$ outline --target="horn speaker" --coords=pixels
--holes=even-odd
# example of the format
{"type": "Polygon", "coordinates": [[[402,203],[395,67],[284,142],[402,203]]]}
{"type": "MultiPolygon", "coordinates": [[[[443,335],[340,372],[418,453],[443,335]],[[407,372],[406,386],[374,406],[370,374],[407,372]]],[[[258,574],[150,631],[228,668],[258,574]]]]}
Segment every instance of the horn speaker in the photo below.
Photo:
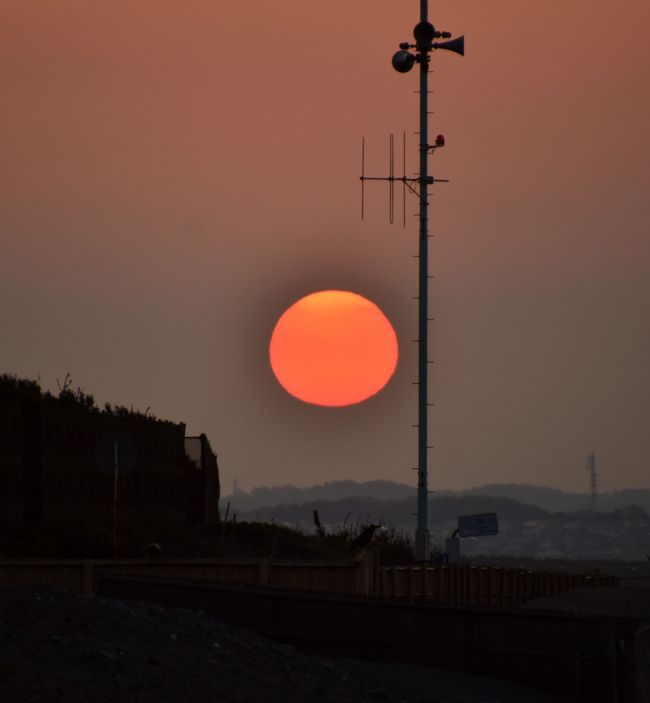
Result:
{"type": "Polygon", "coordinates": [[[433,44],[433,48],[438,49],[443,49],[454,52],[464,57],[464,35],[457,38],[449,41],[447,41],[433,44]]]}

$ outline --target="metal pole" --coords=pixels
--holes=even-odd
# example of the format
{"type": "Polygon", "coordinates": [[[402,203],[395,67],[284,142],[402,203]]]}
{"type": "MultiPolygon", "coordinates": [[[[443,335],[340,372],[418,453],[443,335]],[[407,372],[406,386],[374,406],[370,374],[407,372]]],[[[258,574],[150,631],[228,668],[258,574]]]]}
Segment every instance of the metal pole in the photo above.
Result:
{"type": "MultiPolygon", "coordinates": [[[[428,90],[429,52],[419,52],[420,80],[420,109],[419,130],[420,134],[419,161],[419,323],[418,350],[418,470],[417,525],[415,537],[416,561],[429,561],[428,500],[428,332],[428,164],[428,90]]],[[[428,0],[421,0],[421,22],[428,21],[428,0]]]]}
{"type": "Polygon", "coordinates": [[[464,40],[462,36],[450,41],[438,43],[432,40],[452,37],[450,32],[436,30],[428,21],[428,0],[420,0],[420,21],[414,29],[415,44],[404,42],[399,44],[400,50],[392,56],[393,69],[401,73],[408,73],[418,62],[420,75],[419,92],[419,173],[417,178],[395,178],[393,171],[393,143],[391,135],[390,150],[390,171],[388,177],[370,177],[365,175],[365,142],[362,140],[362,218],[363,214],[363,187],[366,180],[389,181],[390,219],[392,223],[393,209],[392,202],[394,181],[402,180],[405,193],[407,187],[419,197],[419,215],[418,340],[418,467],[417,524],[415,535],[415,553],[417,561],[428,561],[430,557],[430,541],[428,523],[428,409],[428,325],[429,321],[428,312],[428,186],[437,181],[447,182],[446,179],[435,179],[428,174],[428,155],[436,148],[444,145],[444,137],[439,135],[432,146],[428,142],[428,84],[430,52],[441,48],[464,56],[464,40]]]}

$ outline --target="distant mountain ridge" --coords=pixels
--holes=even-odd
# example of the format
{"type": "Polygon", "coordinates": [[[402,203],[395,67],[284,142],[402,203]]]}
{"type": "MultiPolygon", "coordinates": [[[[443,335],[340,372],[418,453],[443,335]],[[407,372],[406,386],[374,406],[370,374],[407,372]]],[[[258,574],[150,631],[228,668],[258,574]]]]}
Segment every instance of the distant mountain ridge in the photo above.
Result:
{"type": "MultiPolygon", "coordinates": [[[[281,505],[302,505],[306,503],[322,501],[339,501],[351,498],[369,498],[381,501],[399,501],[415,497],[416,487],[387,480],[377,480],[365,482],[344,481],[333,481],[302,488],[291,485],[272,487],[257,487],[248,492],[239,492],[222,498],[223,504],[230,502],[232,511],[251,511],[263,507],[273,507],[281,505]]],[[[588,509],[590,505],[590,495],[586,493],[574,493],[548,487],[525,484],[495,483],[460,491],[434,491],[432,495],[436,497],[457,496],[487,496],[506,498],[550,512],[571,512],[588,509]]],[[[598,495],[596,510],[611,511],[635,504],[650,513],[650,489],[625,489],[598,495]]]]}
{"type": "MultiPolygon", "coordinates": [[[[269,521],[273,520],[287,524],[295,524],[302,528],[312,529],[313,524],[313,510],[317,511],[323,524],[332,527],[340,525],[346,522],[367,524],[373,522],[404,529],[413,522],[414,503],[412,497],[395,500],[382,500],[366,496],[364,497],[349,497],[336,500],[316,500],[298,504],[281,504],[274,506],[264,506],[239,514],[243,520],[269,521]]],[[[458,515],[471,514],[486,512],[497,512],[501,519],[519,523],[548,517],[548,512],[541,508],[520,503],[510,498],[480,495],[459,496],[455,495],[433,496],[429,500],[430,519],[436,523],[449,523],[451,532],[454,528],[458,515]]]]}
{"type": "Polygon", "coordinates": [[[230,502],[232,510],[248,511],[265,506],[271,507],[281,505],[300,505],[313,501],[336,501],[348,498],[371,498],[379,500],[398,500],[416,495],[416,488],[407,485],[385,480],[375,480],[361,483],[350,480],[342,480],[317,484],[303,489],[289,484],[281,486],[253,488],[250,492],[238,492],[222,498],[222,503],[230,502]]]}
{"type": "MultiPolygon", "coordinates": [[[[474,488],[459,492],[460,495],[469,494],[489,495],[512,498],[517,501],[542,508],[551,512],[570,512],[589,509],[591,505],[591,496],[587,493],[573,493],[547,487],[523,484],[500,484],[496,483],[474,488]]],[[[650,512],[650,489],[623,489],[623,490],[604,493],[597,496],[596,505],[596,510],[603,511],[611,511],[624,508],[630,505],[636,505],[650,512]]]]}
{"type": "MultiPolygon", "coordinates": [[[[627,490],[605,494],[600,498],[595,511],[588,510],[589,494],[575,494],[542,487],[508,484],[493,484],[460,492],[435,492],[429,498],[429,526],[433,542],[437,549],[444,549],[444,539],[451,536],[458,525],[458,516],[492,512],[498,515],[498,535],[462,539],[462,553],[467,556],[478,555],[522,556],[544,558],[644,560],[649,548],[650,522],[650,490],[627,490]]],[[[414,532],[415,488],[382,480],[365,483],[342,481],[301,489],[291,486],[259,489],[226,497],[231,504],[230,515],[238,520],[272,522],[296,527],[307,532],[315,531],[313,513],[318,512],[320,522],[328,532],[335,532],[345,525],[379,523],[409,536],[414,532]]]]}

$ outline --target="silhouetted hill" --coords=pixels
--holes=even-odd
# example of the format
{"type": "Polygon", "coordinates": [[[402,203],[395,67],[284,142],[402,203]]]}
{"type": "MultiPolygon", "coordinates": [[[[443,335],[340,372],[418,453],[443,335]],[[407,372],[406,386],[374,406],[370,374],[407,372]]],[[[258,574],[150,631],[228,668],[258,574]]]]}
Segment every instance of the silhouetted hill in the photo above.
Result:
{"type": "MultiPolygon", "coordinates": [[[[339,525],[359,522],[366,524],[371,522],[400,527],[410,525],[413,521],[414,502],[412,498],[393,500],[380,500],[370,497],[350,497],[339,500],[318,500],[297,504],[282,504],[274,506],[263,506],[251,511],[238,513],[238,519],[266,521],[272,520],[311,529],[314,509],[318,511],[321,522],[332,529],[339,525]]],[[[439,523],[456,523],[458,515],[488,512],[497,512],[501,519],[518,522],[548,517],[548,512],[534,506],[523,505],[512,499],[489,496],[467,496],[442,496],[429,498],[429,509],[432,522],[439,523]]]]}
{"type": "Polygon", "coordinates": [[[638,506],[642,508],[647,512],[650,512],[650,489],[627,489],[619,491],[605,493],[598,497],[597,508],[600,510],[613,510],[630,506],[638,506]]]}
{"type": "Polygon", "coordinates": [[[351,480],[342,480],[323,483],[304,488],[299,488],[292,485],[253,488],[250,492],[240,492],[224,497],[223,502],[229,501],[231,505],[231,511],[250,511],[263,506],[274,506],[284,504],[301,504],[312,501],[324,500],[329,501],[355,497],[365,497],[380,500],[395,500],[415,496],[416,488],[390,481],[377,480],[359,483],[351,480]]]}
{"type": "MultiPolygon", "coordinates": [[[[544,558],[640,560],[650,551],[650,519],[645,509],[637,505],[629,505],[608,511],[574,510],[550,511],[536,505],[523,503],[511,497],[479,493],[478,489],[459,494],[433,494],[429,500],[429,524],[433,543],[442,546],[445,538],[451,536],[458,524],[458,516],[496,511],[499,523],[499,535],[461,540],[463,554],[470,556],[478,554],[544,558]]],[[[309,533],[314,532],[313,511],[317,510],[322,524],[330,533],[355,524],[381,523],[407,535],[412,535],[415,524],[415,501],[412,495],[392,500],[363,496],[349,496],[336,500],[319,499],[290,504],[259,506],[249,511],[237,511],[237,520],[272,521],[300,528],[309,533]]],[[[621,492],[620,502],[624,502],[637,492],[621,492]]],[[[535,490],[523,494],[535,498],[535,490]]],[[[357,483],[354,490],[364,490],[357,483]]],[[[497,491],[501,487],[485,487],[497,491]]]]}
{"type": "Polygon", "coordinates": [[[525,484],[510,484],[496,483],[477,487],[461,492],[461,495],[488,495],[502,497],[507,497],[526,504],[535,505],[551,512],[570,511],[579,510],[590,506],[590,498],[587,494],[566,492],[559,489],[525,484]]]}
{"type": "MultiPolygon", "coordinates": [[[[389,481],[356,482],[349,481],[334,481],[303,488],[290,485],[274,487],[257,487],[248,492],[239,492],[222,499],[231,503],[231,511],[250,511],[263,506],[276,506],[282,504],[302,504],[314,501],[335,501],[356,497],[366,497],[378,500],[399,500],[415,497],[416,487],[389,481]]],[[[457,496],[461,497],[478,496],[487,496],[512,499],[520,503],[538,507],[551,512],[571,512],[590,508],[589,493],[574,493],[548,487],[523,484],[494,483],[461,491],[436,491],[433,495],[439,497],[457,496]]],[[[609,492],[598,496],[596,508],[601,511],[610,511],[623,508],[629,505],[637,505],[650,512],[650,489],[626,489],[621,491],[609,492]]]]}
{"type": "MultiPolygon", "coordinates": [[[[520,502],[535,505],[551,512],[570,512],[589,509],[591,504],[590,495],[586,493],[573,493],[547,487],[522,484],[489,484],[464,491],[459,494],[477,494],[509,497],[520,502]]],[[[625,489],[625,490],[603,493],[597,497],[596,509],[600,511],[610,511],[623,508],[629,505],[637,505],[650,512],[650,489],[625,489]]]]}

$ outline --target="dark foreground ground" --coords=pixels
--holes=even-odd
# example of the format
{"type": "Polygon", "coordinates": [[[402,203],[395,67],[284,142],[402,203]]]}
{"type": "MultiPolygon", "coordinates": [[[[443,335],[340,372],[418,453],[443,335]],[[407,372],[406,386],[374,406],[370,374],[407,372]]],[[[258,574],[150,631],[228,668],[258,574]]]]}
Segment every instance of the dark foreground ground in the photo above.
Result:
{"type": "Polygon", "coordinates": [[[501,681],[421,667],[326,659],[302,654],[288,646],[277,644],[247,631],[230,627],[203,613],[146,604],[71,595],[43,587],[0,588],[0,700],[4,703],[121,703],[211,703],[377,703],[556,703],[557,698],[501,681]]]}

